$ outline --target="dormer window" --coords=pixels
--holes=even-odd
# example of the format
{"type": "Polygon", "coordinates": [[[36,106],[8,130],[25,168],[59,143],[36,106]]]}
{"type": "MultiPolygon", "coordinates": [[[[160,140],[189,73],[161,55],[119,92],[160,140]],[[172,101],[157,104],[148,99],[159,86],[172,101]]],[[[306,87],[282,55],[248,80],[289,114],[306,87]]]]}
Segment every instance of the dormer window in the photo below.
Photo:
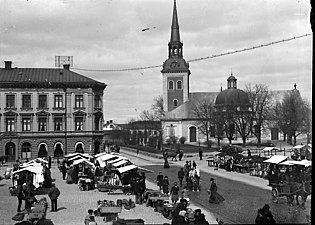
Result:
{"type": "Polygon", "coordinates": [[[174,88],[174,82],[173,81],[169,81],[168,89],[171,90],[175,89],[174,88]]]}

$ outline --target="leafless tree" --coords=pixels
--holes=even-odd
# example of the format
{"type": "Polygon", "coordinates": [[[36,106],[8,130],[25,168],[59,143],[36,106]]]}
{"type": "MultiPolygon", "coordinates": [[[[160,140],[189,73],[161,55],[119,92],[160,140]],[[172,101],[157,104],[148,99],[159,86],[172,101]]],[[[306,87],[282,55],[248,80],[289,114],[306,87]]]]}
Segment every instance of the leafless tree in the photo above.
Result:
{"type": "Polygon", "coordinates": [[[197,125],[199,131],[206,137],[207,143],[209,143],[210,134],[211,132],[211,128],[214,124],[214,102],[213,102],[209,100],[205,100],[195,104],[193,107],[193,113],[196,118],[196,127],[197,125]]]}
{"type": "Polygon", "coordinates": [[[274,110],[276,113],[276,118],[280,128],[283,132],[287,134],[288,138],[288,142],[291,144],[296,145],[296,140],[299,135],[303,134],[310,134],[311,126],[311,110],[310,106],[307,101],[303,100],[298,90],[294,89],[285,95],[281,103],[277,104],[274,110]],[[293,143],[291,142],[293,137],[293,143]]]}
{"type": "Polygon", "coordinates": [[[272,109],[272,100],[271,95],[272,97],[271,91],[267,85],[263,84],[257,84],[253,85],[249,84],[247,84],[245,88],[245,92],[248,94],[251,106],[252,115],[252,121],[254,125],[255,126],[250,126],[252,130],[251,131],[255,136],[257,139],[257,143],[259,147],[261,143],[261,133],[269,118],[271,107],[272,109]]]}

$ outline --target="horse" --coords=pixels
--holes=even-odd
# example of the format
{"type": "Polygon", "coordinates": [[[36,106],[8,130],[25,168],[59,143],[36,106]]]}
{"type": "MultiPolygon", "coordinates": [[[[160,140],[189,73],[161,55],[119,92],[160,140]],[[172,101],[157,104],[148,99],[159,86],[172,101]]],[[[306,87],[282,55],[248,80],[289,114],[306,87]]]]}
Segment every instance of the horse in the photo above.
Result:
{"type": "Polygon", "coordinates": [[[192,187],[193,191],[200,191],[200,170],[198,169],[193,169],[189,171],[189,175],[188,176],[192,183],[192,187]]]}
{"type": "Polygon", "coordinates": [[[173,152],[168,152],[168,157],[170,157],[173,162],[174,160],[177,161],[177,155],[180,153],[177,151],[175,152],[171,151],[173,152]]]}

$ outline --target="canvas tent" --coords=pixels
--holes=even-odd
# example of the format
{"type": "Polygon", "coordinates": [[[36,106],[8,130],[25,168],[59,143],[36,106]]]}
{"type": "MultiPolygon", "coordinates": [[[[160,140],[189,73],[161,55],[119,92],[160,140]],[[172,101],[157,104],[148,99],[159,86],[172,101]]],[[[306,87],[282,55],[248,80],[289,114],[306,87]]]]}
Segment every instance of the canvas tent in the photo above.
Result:
{"type": "Polygon", "coordinates": [[[130,165],[118,168],[117,169],[120,174],[122,174],[129,171],[134,169],[138,167],[132,164],[130,165]]]}
{"type": "Polygon", "coordinates": [[[287,156],[277,155],[273,155],[272,157],[262,162],[267,163],[278,164],[284,161],[289,157],[287,156]]]}
{"type": "Polygon", "coordinates": [[[121,160],[112,164],[112,166],[116,167],[117,168],[125,164],[130,163],[132,163],[128,160],[123,160],[125,159],[121,160]]]}
{"type": "Polygon", "coordinates": [[[91,162],[83,158],[79,159],[78,159],[72,162],[74,163],[72,165],[84,164],[85,166],[94,167],[96,166],[91,162]]]}
{"type": "Polygon", "coordinates": [[[21,173],[26,172],[32,173],[34,175],[33,178],[33,183],[36,188],[40,187],[40,183],[41,185],[44,181],[43,168],[40,164],[32,164],[27,166],[26,166],[23,168],[13,172],[13,174],[17,174],[21,173]]]}

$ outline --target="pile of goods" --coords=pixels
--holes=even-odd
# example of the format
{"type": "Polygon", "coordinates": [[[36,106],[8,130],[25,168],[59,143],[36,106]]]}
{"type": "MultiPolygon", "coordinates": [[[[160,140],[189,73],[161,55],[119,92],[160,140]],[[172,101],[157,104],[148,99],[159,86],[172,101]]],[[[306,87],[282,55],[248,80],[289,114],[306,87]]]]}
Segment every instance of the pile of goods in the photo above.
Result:
{"type": "Polygon", "coordinates": [[[29,218],[32,219],[40,219],[44,218],[45,220],[48,205],[47,200],[45,197],[34,203],[34,204],[29,213],[29,218]]]}
{"type": "Polygon", "coordinates": [[[100,200],[98,201],[97,202],[97,210],[101,215],[107,213],[120,213],[122,209],[122,206],[117,204],[114,201],[100,200]]]}

